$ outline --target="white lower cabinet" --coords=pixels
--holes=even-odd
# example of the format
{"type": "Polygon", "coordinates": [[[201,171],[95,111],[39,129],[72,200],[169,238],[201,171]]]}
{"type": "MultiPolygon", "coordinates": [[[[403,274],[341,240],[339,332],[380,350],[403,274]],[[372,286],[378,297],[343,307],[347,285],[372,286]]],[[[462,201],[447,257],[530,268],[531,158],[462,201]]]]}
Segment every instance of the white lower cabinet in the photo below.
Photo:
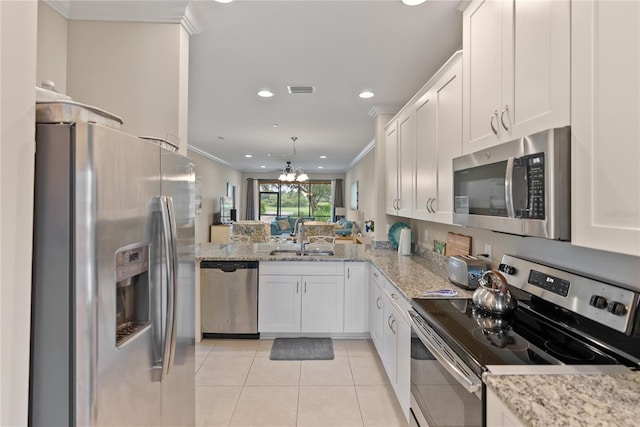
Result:
{"type": "Polygon", "coordinates": [[[344,290],[344,333],[364,333],[369,332],[369,287],[368,282],[369,266],[369,262],[346,262],[344,265],[344,279],[345,283],[344,290]]]}
{"type": "Polygon", "coordinates": [[[369,312],[369,326],[371,338],[379,354],[383,353],[382,343],[383,345],[384,309],[384,300],[379,280],[382,280],[379,272],[376,268],[372,267],[370,286],[370,296],[371,294],[369,312]]]}
{"type": "Polygon", "coordinates": [[[342,333],[344,322],[344,278],[343,273],[344,263],[269,262],[260,264],[259,287],[258,329],[260,333],[342,333]],[[299,274],[304,271],[309,274],[299,274]]]}
{"type": "Polygon", "coordinates": [[[407,318],[407,313],[410,303],[393,284],[381,276],[378,270],[372,267],[371,293],[372,291],[371,303],[370,330],[372,338],[391,384],[405,416],[409,422],[410,416],[409,410],[410,404],[410,362],[411,328],[407,318]],[[376,283],[375,274],[380,277],[380,282],[376,283]]]}
{"type": "Polygon", "coordinates": [[[493,427],[523,427],[524,425],[519,419],[489,387],[486,388],[486,425],[493,427]]]}

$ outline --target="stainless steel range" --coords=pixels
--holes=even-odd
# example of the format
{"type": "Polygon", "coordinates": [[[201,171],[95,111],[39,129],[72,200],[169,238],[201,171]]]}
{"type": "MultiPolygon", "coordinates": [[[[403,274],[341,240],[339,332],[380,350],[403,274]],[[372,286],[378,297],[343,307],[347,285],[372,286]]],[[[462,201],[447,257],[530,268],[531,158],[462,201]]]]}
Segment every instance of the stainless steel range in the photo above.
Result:
{"type": "Polygon", "coordinates": [[[481,380],[483,372],[491,370],[492,366],[517,365],[615,365],[637,369],[640,365],[640,332],[638,310],[639,292],[514,256],[504,255],[498,269],[508,281],[510,291],[517,301],[517,309],[501,315],[489,313],[474,305],[470,299],[413,299],[410,314],[413,322],[412,329],[411,384],[412,410],[422,427],[484,425],[484,386],[481,380]]]}

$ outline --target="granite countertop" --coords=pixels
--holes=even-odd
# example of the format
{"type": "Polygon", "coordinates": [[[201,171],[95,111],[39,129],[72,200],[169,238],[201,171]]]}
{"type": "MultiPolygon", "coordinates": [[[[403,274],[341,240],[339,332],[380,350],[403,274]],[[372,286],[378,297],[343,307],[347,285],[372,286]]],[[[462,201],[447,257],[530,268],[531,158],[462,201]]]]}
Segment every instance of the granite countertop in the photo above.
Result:
{"type": "Polygon", "coordinates": [[[622,374],[518,375],[489,375],[484,377],[484,381],[525,425],[533,427],[564,426],[637,426],[640,415],[638,404],[640,400],[640,372],[630,371],[622,374]]]}
{"type": "Polygon", "coordinates": [[[332,256],[312,256],[286,255],[270,256],[270,252],[275,249],[289,249],[297,247],[291,244],[260,243],[250,244],[227,244],[205,243],[199,245],[196,255],[197,261],[205,260],[258,261],[289,261],[340,262],[369,261],[374,265],[409,299],[423,297],[423,292],[444,289],[455,289],[458,293],[457,298],[471,298],[472,291],[464,290],[450,283],[446,277],[446,268],[442,260],[436,261],[418,255],[406,256],[401,256],[393,249],[374,249],[370,245],[354,244],[340,244],[332,245],[331,249],[336,253],[332,256]]]}

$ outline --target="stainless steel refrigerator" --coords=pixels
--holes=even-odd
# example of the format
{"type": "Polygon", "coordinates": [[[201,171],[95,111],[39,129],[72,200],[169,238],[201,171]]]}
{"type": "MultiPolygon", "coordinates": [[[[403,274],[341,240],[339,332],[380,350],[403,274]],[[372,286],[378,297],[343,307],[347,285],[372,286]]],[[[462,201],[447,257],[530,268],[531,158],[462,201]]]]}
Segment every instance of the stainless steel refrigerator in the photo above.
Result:
{"type": "Polygon", "coordinates": [[[194,224],[194,166],[190,160],[153,143],[95,123],[68,123],[64,124],[37,124],[31,352],[30,373],[29,425],[34,426],[182,426],[195,424],[195,348],[194,301],[195,297],[194,224]]]}

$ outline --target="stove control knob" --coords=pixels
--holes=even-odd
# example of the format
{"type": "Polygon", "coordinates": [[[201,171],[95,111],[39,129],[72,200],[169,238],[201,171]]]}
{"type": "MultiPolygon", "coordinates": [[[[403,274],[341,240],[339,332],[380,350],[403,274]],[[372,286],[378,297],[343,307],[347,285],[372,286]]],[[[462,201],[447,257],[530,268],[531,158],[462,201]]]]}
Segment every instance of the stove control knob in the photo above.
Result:
{"type": "Polygon", "coordinates": [[[623,304],[619,302],[611,301],[613,302],[610,302],[607,308],[607,310],[615,315],[625,315],[627,311],[626,306],[623,304]]]}
{"type": "Polygon", "coordinates": [[[596,295],[592,295],[590,299],[590,300],[589,304],[594,307],[600,309],[606,308],[608,304],[608,302],[605,297],[600,296],[596,295]]]}
{"type": "Polygon", "coordinates": [[[500,265],[499,263],[498,270],[500,271],[510,275],[514,275],[516,272],[517,271],[515,267],[505,264],[501,263],[500,265]]]}

